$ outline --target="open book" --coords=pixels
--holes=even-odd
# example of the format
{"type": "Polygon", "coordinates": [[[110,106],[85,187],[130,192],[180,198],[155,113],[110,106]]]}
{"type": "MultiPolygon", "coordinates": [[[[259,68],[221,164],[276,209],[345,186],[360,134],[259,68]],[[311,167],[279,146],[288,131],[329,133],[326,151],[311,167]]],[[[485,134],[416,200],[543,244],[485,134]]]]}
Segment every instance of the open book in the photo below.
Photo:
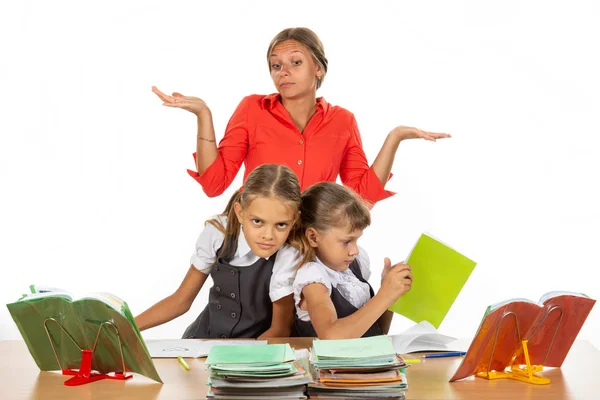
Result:
{"type": "Polygon", "coordinates": [[[503,371],[511,365],[522,365],[526,363],[520,340],[528,340],[528,351],[531,365],[540,365],[550,367],[560,367],[596,301],[581,293],[556,291],[544,294],[537,303],[528,299],[511,299],[492,305],[487,308],[476,335],[466,355],[451,381],[458,380],[482,372],[492,371],[503,371]]]}
{"type": "Polygon", "coordinates": [[[400,354],[404,354],[416,352],[441,351],[465,351],[468,346],[465,342],[450,336],[444,335],[439,333],[434,326],[427,321],[423,321],[413,326],[400,334],[390,335],[396,353],[400,354]]]}
{"type": "Polygon", "coordinates": [[[410,291],[401,296],[389,309],[416,322],[425,320],[430,322],[435,328],[439,327],[475,267],[476,263],[443,243],[427,235],[422,234],[407,259],[406,263],[411,266],[415,282],[410,291]]]}
{"type": "Polygon", "coordinates": [[[6,305],[38,367],[44,371],[78,369],[82,358],[82,350],[94,350],[92,358],[92,369],[101,373],[120,372],[135,372],[162,383],[157,372],[127,303],[118,297],[109,293],[96,293],[79,297],[75,297],[67,291],[59,289],[32,285],[29,292],[13,303],[6,305]],[[119,342],[122,349],[122,358],[119,342]]]}

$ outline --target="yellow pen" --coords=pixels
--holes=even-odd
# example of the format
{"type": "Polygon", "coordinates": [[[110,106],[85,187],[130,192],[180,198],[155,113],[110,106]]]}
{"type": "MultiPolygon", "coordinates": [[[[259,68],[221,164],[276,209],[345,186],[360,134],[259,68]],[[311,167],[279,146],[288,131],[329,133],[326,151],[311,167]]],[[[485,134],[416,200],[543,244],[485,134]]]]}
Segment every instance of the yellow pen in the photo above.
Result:
{"type": "Polygon", "coordinates": [[[419,359],[405,359],[403,360],[407,363],[419,363],[422,361],[419,359]]]}
{"type": "Polygon", "coordinates": [[[184,357],[178,356],[177,358],[181,366],[187,371],[191,370],[190,369],[189,365],[187,363],[183,358],[184,357]]]}

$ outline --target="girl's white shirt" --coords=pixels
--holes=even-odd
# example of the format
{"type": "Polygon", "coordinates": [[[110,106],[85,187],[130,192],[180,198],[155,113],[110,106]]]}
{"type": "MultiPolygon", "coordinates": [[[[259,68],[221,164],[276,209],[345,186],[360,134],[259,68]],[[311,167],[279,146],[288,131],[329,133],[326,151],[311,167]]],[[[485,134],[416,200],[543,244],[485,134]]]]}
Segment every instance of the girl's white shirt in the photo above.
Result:
{"type": "MultiPolygon", "coordinates": [[[[316,257],[315,261],[307,263],[298,270],[293,284],[294,290],[294,297],[296,312],[299,319],[303,321],[310,321],[308,311],[302,310],[299,306],[301,299],[302,290],[307,284],[318,283],[323,284],[331,296],[332,287],[335,287],[345,299],[358,309],[365,305],[370,299],[370,292],[368,284],[359,280],[349,268],[344,271],[339,271],[329,268],[316,257]]],[[[359,264],[361,273],[364,279],[368,281],[371,275],[369,258],[367,252],[363,249],[359,247],[359,254],[355,257],[359,264]]]]}
{"type": "MultiPolygon", "coordinates": [[[[270,282],[270,289],[269,294],[272,302],[274,302],[292,293],[293,293],[293,284],[296,273],[296,266],[299,260],[297,250],[291,247],[286,244],[278,250],[273,266],[273,270],[270,282]]],[[[190,261],[193,267],[203,273],[208,275],[211,271],[212,265],[215,261],[217,252],[223,243],[224,238],[224,234],[211,224],[207,223],[197,239],[195,249],[190,261]]],[[[240,231],[237,250],[229,263],[234,266],[239,267],[245,267],[250,266],[257,262],[260,258],[251,251],[249,246],[242,231],[240,231]]],[[[225,227],[228,220],[226,216],[218,215],[211,218],[217,220],[225,227]]],[[[249,286],[255,283],[247,282],[249,286]]]]}

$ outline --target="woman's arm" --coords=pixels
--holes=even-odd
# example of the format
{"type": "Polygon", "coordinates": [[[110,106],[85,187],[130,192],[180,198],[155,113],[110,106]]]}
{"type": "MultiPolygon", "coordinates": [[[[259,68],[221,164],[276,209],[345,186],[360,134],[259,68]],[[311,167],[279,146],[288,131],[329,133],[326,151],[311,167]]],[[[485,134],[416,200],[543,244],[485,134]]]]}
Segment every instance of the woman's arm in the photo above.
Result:
{"type": "Polygon", "coordinates": [[[374,171],[382,185],[386,184],[389,178],[397,150],[401,141],[408,139],[420,138],[434,142],[438,139],[452,137],[448,134],[423,131],[417,128],[402,126],[398,126],[391,131],[387,136],[375,160],[372,165],[374,171]]]}
{"type": "Polygon", "coordinates": [[[203,111],[197,114],[197,122],[198,128],[197,133],[196,156],[197,173],[201,176],[217,158],[218,154],[213,123],[212,115],[207,106],[203,111]]]}
{"type": "Polygon", "coordinates": [[[160,301],[142,313],[135,318],[136,323],[140,331],[160,325],[169,321],[183,314],[189,310],[194,300],[204,284],[208,275],[199,271],[192,265],[189,269],[186,275],[178,289],[174,293],[160,301]]]}
{"type": "Polygon", "coordinates": [[[277,337],[289,337],[291,332],[292,325],[294,321],[294,315],[295,309],[294,304],[293,293],[272,303],[273,305],[273,313],[271,327],[257,338],[261,339],[277,337]]]}
{"type": "Polygon", "coordinates": [[[363,149],[361,136],[353,116],[350,122],[350,130],[351,136],[346,148],[340,169],[340,177],[343,183],[361,195],[364,199],[373,204],[395,194],[384,189],[385,185],[389,179],[396,152],[402,140],[418,137],[434,141],[438,138],[451,137],[447,134],[427,132],[414,128],[400,126],[391,131],[387,136],[372,166],[369,165],[363,149]]]}
{"type": "Polygon", "coordinates": [[[207,196],[214,197],[223,193],[229,186],[237,174],[247,154],[248,148],[248,131],[247,127],[248,115],[248,98],[242,100],[232,116],[227,126],[225,134],[217,147],[211,111],[203,100],[197,97],[183,95],[176,92],[170,97],[153,86],[153,91],[162,101],[165,106],[184,109],[196,115],[197,119],[197,134],[195,160],[197,171],[187,171],[202,187],[207,196]]]}

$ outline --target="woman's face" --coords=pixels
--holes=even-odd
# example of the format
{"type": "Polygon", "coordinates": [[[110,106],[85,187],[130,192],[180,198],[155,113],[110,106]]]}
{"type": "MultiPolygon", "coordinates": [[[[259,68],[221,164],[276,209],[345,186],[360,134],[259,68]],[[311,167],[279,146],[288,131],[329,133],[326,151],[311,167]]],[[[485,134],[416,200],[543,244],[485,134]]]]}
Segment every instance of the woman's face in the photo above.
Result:
{"type": "Polygon", "coordinates": [[[295,40],[287,40],[276,45],[273,49],[270,55],[270,64],[271,76],[276,87],[282,98],[289,99],[294,99],[304,97],[310,95],[315,97],[316,89],[317,77],[322,76],[322,70],[314,60],[308,48],[295,40]]]}

